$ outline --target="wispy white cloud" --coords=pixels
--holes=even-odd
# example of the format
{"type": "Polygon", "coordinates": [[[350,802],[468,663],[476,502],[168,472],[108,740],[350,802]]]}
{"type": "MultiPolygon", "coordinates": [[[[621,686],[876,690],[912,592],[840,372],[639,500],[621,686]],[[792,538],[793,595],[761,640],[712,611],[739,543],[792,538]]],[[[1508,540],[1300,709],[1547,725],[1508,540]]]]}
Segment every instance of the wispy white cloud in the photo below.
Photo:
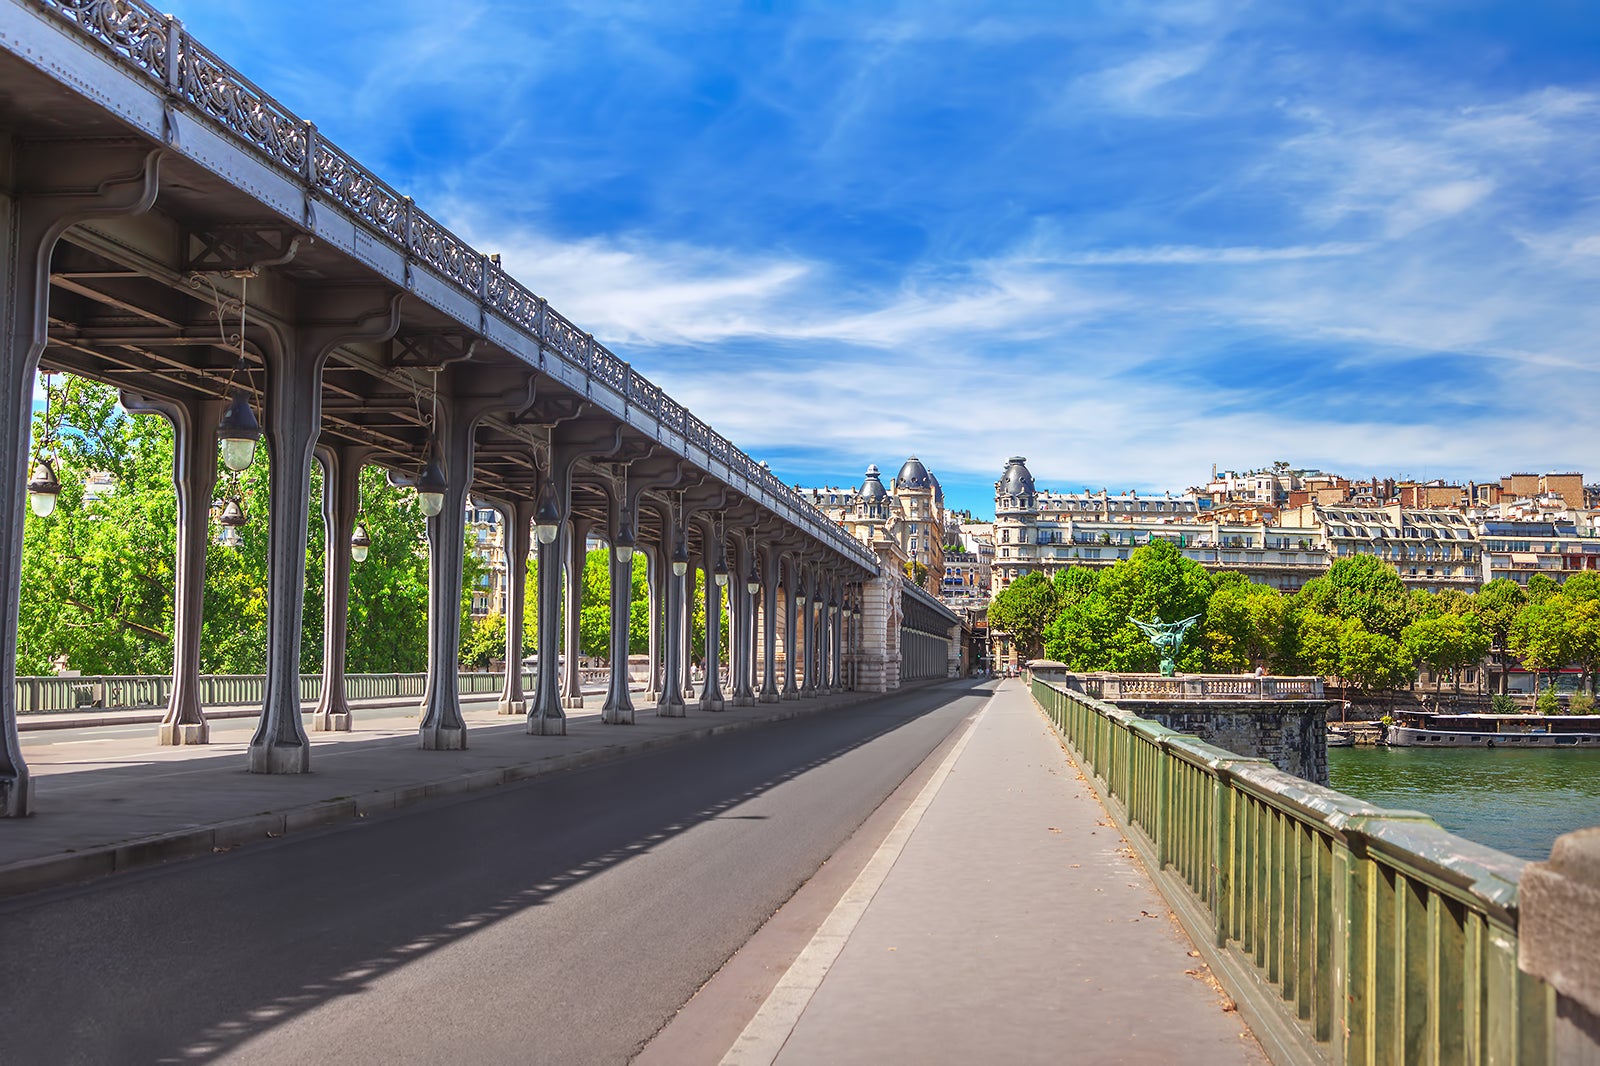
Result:
{"type": "Polygon", "coordinates": [[[1134,247],[1103,251],[1067,254],[1051,260],[1035,260],[1040,263],[1053,262],[1061,266],[1182,265],[1234,265],[1351,256],[1369,250],[1373,244],[1360,242],[1328,242],[1316,245],[1273,247],[1232,247],[1164,246],[1144,248],[1134,247]]]}
{"type": "Polygon", "coordinates": [[[1147,111],[1162,109],[1162,90],[1171,84],[1200,70],[1212,56],[1212,49],[1207,44],[1196,44],[1182,47],[1140,54],[1110,68],[1085,76],[1082,81],[1082,87],[1118,110],[1147,111]]]}
{"type": "Polygon", "coordinates": [[[1184,487],[1215,461],[1237,467],[1280,457],[1360,474],[1427,469],[1488,477],[1509,465],[1600,467],[1600,443],[1569,410],[1600,386],[1600,199],[1600,59],[1544,63],[1548,43],[1505,26],[1486,43],[1428,9],[1359,4],[1332,15],[1227,0],[1045,8],[936,3],[798,13],[565,4],[528,12],[506,1],[226,5],[174,0],[189,22],[238,35],[218,50],[264,63],[263,81],[442,218],[752,453],[781,455],[794,476],[843,482],[917,452],[947,481],[985,487],[1010,453],[1026,453],[1039,479],[1065,487],[1184,487]]]}

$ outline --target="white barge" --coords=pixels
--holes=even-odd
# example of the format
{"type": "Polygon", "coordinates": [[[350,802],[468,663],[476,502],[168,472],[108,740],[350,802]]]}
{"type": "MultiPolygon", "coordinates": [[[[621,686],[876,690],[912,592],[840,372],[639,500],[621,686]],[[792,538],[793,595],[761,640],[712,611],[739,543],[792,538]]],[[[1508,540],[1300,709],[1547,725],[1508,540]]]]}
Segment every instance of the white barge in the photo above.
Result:
{"type": "Polygon", "coordinates": [[[1404,715],[1404,720],[1388,726],[1385,741],[1389,746],[1547,748],[1600,748],[1600,716],[1563,716],[1413,713],[1404,715]]]}

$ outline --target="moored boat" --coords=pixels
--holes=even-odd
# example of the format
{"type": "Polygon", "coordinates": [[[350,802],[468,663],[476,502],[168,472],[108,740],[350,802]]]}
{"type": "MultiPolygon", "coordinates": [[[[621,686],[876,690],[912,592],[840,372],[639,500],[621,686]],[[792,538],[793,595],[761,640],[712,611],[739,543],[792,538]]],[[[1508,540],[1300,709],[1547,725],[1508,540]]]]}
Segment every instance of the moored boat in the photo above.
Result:
{"type": "Polygon", "coordinates": [[[1557,716],[1473,714],[1455,715],[1412,713],[1403,716],[1403,720],[1388,726],[1385,740],[1390,746],[1546,748],[1600,748],[1600,716],[1557,716]]]}

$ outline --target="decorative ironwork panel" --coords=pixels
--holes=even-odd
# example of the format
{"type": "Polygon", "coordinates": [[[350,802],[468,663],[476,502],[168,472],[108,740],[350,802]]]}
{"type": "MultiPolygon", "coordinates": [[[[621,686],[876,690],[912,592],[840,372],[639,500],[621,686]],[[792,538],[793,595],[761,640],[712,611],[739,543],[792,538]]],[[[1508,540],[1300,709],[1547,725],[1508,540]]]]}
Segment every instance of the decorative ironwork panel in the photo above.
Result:
{"type": "Polygon", "coordinates": [[[181,44],[178,87],[181,94],[198,108],[283,167],[299,175],[305,166],[309,136],[307,126],[259,89],[233,71],[213,53],[185,33],[181,44]]]}
{"type": "Polygon", "coordinates": [[[594,378],[619,393],[625,393],[632,372],[626,363],[607,349],[597,343],[594,347],[590,369],[594,378]]]}
{"type": "Polygon", "coordinates": [[[567,359],[579,365],[583,365],[584,359],[585,335],[567,319],[552,310],[548,310],[545,316],[540,338],[567,359]]]}
{"type": "Polygon", "coordinates": [[[655,416],[660,417],[663,394],[661,389],[630,368],[630,397],[635,406],[655,416]]]}
{"type": "Polygon", "coordinates": [[[688,440],[698,446],[708,447],[710,430],[709,426],[691,413],[684,411],[685,433],[688,440]]]}
{"type": "Polygon", "coordinates": [[[442,273],[452,281],[475,294],[480,292],[484,259],[465,242],[424,213],[413,210],[411,229],[410,250],[422,260],[442,273]]]}
{"type": "Polygon", "coordinates": [[[402,196],[368,172],[341,150],[319,138],[315,159],[316,187],[332,201],[348,210],[398,244],[405,245],[406,203],[402,196]]]}
{"type": "Polygon", "coordinates": [[[542,300],[499,269],[491,269],[488,280],[487,295],[489,306],[536,337],[542,300]]]}
{"type": "Polygon", "coordinates": [[[86,34],[161,82],[167,81],[168,20],[155,9],[141,3],[100,0],[43,0],[43,6],[65,20],[70,21],[86,34]]]}
{"type": "Polygon", "coordinates": [[[661,397],[657,415],[664,427],[681,435],[684,431],[687,412],[685,408],[663,393],[661,397]]]}

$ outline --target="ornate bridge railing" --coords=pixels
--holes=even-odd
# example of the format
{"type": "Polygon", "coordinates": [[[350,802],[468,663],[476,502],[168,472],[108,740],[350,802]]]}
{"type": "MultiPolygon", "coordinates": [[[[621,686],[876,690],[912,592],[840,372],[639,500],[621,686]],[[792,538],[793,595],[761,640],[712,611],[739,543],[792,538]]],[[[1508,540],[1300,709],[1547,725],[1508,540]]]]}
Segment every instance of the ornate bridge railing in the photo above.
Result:
{"type": "Polygon", "coordinates": [[[1449,833],[1421,813],[1376,807],[1171,730],[1084,694],[1034,678],[1031,691],[1146,862],[1166,898],[1236,998],[1273,1061],[1541,1063],[1554,1061],[1554,993],[1547,984],[1518,970],[1517,897],[1523,861],[1449,833]]]}
{"type": "Polygon", "coordinates": [[[314,124],[297,116],[187,33],[180,23],[143,0],[26,0],[115,58],[121,67],[164,94],[178,111],[204,117],[239,141],[272,168],[296,181],[309,193],[344,210],[373,237],[399,250],[409,262],[418,262],[482,307],[512,324],[586,380],[607,389],[761,489],[805,521],[810,532],[847,557],[875,572],[876,562],[869,552],[802,496],[642,376],[629,365],[502,270],[497,260],[475,249],[341,149],[321,136],[314,124]]]}
{"type": "Polygon", "coordinates": [[[1169,677],[1156,674],[1120,674],[1066,674],[1066,684],[1096,698],[1114,702],[1120,698],[1165,699],[1321,699],[1325,696],[1322,678],[1312,677],[1242,676],[1234,675],[1184,675],[1169,677]]]}

